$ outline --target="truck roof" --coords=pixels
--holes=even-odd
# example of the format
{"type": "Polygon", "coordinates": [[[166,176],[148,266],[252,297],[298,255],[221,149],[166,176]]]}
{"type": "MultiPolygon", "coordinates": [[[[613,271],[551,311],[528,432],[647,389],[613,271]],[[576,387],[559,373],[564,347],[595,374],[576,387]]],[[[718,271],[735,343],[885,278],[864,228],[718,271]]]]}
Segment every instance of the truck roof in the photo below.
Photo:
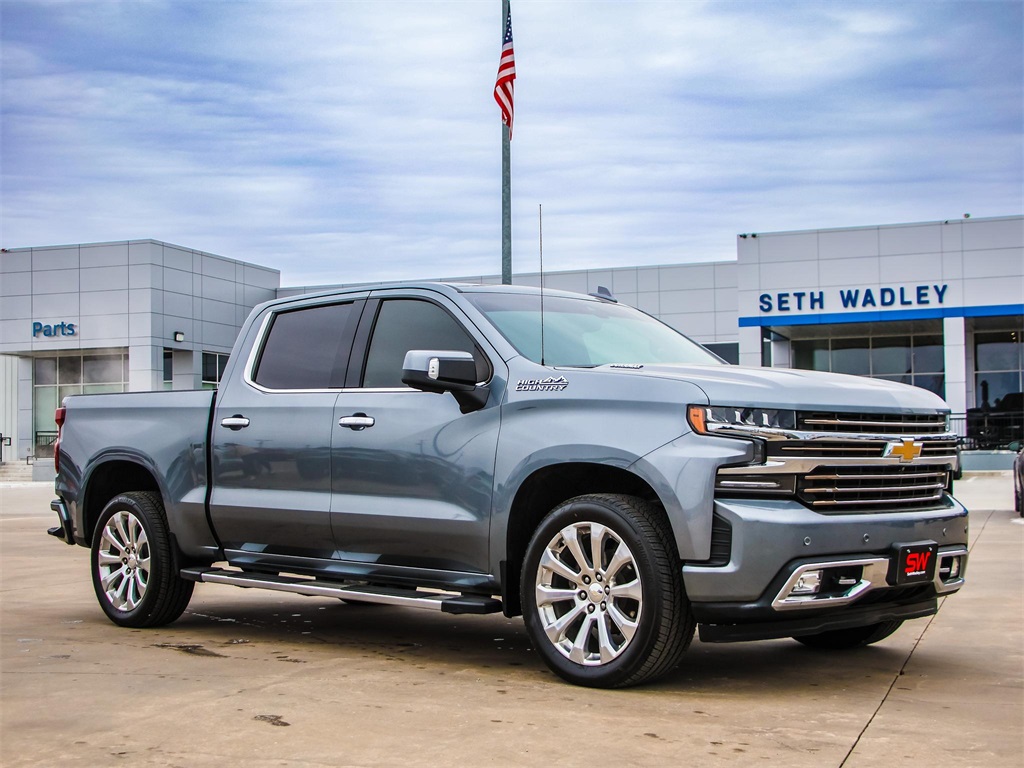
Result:
{"type": "MultiPolygon", "coordinates": [[[[430,290],[449,295],[460,293],[510,293],[540,296],[541,288],[535,286],[494,284],[479,284],[433,281],[396,281],[394,282],[354,285],[283,297],[266,303],[273,304],[303,299],[351,295],[349,294],[402,289],[430,290]]],[[[545,287],[542,292],[546,296],[561,296],[596,301],[603,300],[593,296],[545,287]]]]}

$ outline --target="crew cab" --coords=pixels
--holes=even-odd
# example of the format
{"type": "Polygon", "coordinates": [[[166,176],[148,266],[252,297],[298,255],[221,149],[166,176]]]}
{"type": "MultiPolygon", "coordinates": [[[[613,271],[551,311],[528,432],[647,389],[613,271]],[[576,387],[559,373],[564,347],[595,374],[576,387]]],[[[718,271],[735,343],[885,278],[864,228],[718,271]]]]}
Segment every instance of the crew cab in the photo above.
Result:
{"type": "Polygon", "coordinates": [[[935,614],[938,599],[964,585],[969,512],[950,494],[958,457],[945,402],[928,391],[885,381],[808,371],[732,366],[652,317],[609,298],[522,287],[422,283],[358,288],[280,299],[256,307],[242,329],[218,390],[71,396],[59,408],[54,536],[91,549],[91,576],[100,607],[117,626],[148,627],[171,623],[185,611],[196,584],[210,582],[467,614],[522,615],[539,656],[558,676],[583,686],[620,687],[648,681],[678,666],[696,630],[707,643],[791,637],[811,648],[837,650],[879,642],[908,620],[935,614]]]}

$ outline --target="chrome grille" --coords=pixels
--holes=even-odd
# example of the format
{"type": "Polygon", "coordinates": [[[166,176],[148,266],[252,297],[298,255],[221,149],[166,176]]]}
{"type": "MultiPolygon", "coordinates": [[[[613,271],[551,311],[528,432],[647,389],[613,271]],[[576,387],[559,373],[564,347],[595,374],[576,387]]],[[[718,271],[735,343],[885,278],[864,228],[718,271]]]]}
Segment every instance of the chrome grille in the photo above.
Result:
{"type": "MultiPolygon", "coordinates": [[[[852,440],[846,441],[838,440],[789,440],[769,442],[767,448],[769,457],[778,458],[821,458],[882,457],[888,440],[852,440]]],[[[925,458],[947,458],[956,457],[956,439],[923,441],[921,456],[925,458]]]]}
{"type": "Polygon", "coordinates": [[[926,441],[923,446],[922,453],[922,457],[953,457],[957,455],[957,439],[946,440],[926,441]]]}
{"type": "Polygon", "coordinates": [[[799,411],[797,415],[797,429],[813,432],[828,432],[866,434],[911,435],[941,434],[947,431],[945,414],[844,413],[836,412],[819,412],[799,411]]]}
{"type": "Polygon", "coordinates": [[[847,513],[931,508],[941,504],[948,479],[948,467],[943,465],[874,465],[870,466],[822,466],[799,478],[797,484],[797,495],[804,504],[823,513],[847,513]]]}

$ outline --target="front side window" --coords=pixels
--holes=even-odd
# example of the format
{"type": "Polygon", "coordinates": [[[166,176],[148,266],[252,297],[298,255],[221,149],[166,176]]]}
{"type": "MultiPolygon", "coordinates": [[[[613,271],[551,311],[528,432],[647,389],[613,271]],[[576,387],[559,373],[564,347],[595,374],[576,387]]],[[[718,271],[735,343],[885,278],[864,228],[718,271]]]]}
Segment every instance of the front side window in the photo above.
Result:
{"type": "Polygon", "coordinates": [[[721,361],[702,347],[656,319],[625,305],[559,296],[544,296],[542,349],[542,316],[539,294],[497,293],[475,293],[467,296],[516,349],[528,359],[554,366],[590,367],[608,364],[698,364],[721,365],[721,361]]]}
{"type": "Polygon", "coordinates": [[[343,386],[348,354],[350,334],[349,326],[354,312],[352,302],[304,308],[277,313],[274,317],[261,352],[253,379],[258,384],[269,389],[283,390],[306,389],[323,389],[343,386]]]}
{"type": "Polygon", "coordinates": [[[366,360],[362,386],[366,388],[404,388],[401,378],[405,354],[412,350],[461,351],[473,354],[477,367],[477,380],[482,383],[490,377],[489,363],[483,353],[463,327],[444,309],[428,301],[411,299],[389,299],[382,302],[375,322],[366,360]]]}

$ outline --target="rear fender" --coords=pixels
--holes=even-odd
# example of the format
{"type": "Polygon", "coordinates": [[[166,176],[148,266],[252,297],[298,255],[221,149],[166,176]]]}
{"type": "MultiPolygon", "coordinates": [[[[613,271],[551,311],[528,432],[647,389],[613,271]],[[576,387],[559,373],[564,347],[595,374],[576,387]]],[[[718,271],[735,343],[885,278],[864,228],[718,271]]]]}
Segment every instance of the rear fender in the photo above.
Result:
{"type": "Polygon", "coordinates": [[[183,555],[207,559],[217,553],[219,549],[206,515],[205,494],[205,483],[197,483],[198,478],[178,462],[173,462],[167,474],[162,473],[150,457],[140,452],[122,448],[103,451],[90,463],[79,491],[73,498],[63,497],[68,501],[76,533],[75,542],[90,547],[93,528],[107,501],[120,493],[128,491],[153,491],[159,493],[163,502],[169,528],[176,539],[183,555]]]}

